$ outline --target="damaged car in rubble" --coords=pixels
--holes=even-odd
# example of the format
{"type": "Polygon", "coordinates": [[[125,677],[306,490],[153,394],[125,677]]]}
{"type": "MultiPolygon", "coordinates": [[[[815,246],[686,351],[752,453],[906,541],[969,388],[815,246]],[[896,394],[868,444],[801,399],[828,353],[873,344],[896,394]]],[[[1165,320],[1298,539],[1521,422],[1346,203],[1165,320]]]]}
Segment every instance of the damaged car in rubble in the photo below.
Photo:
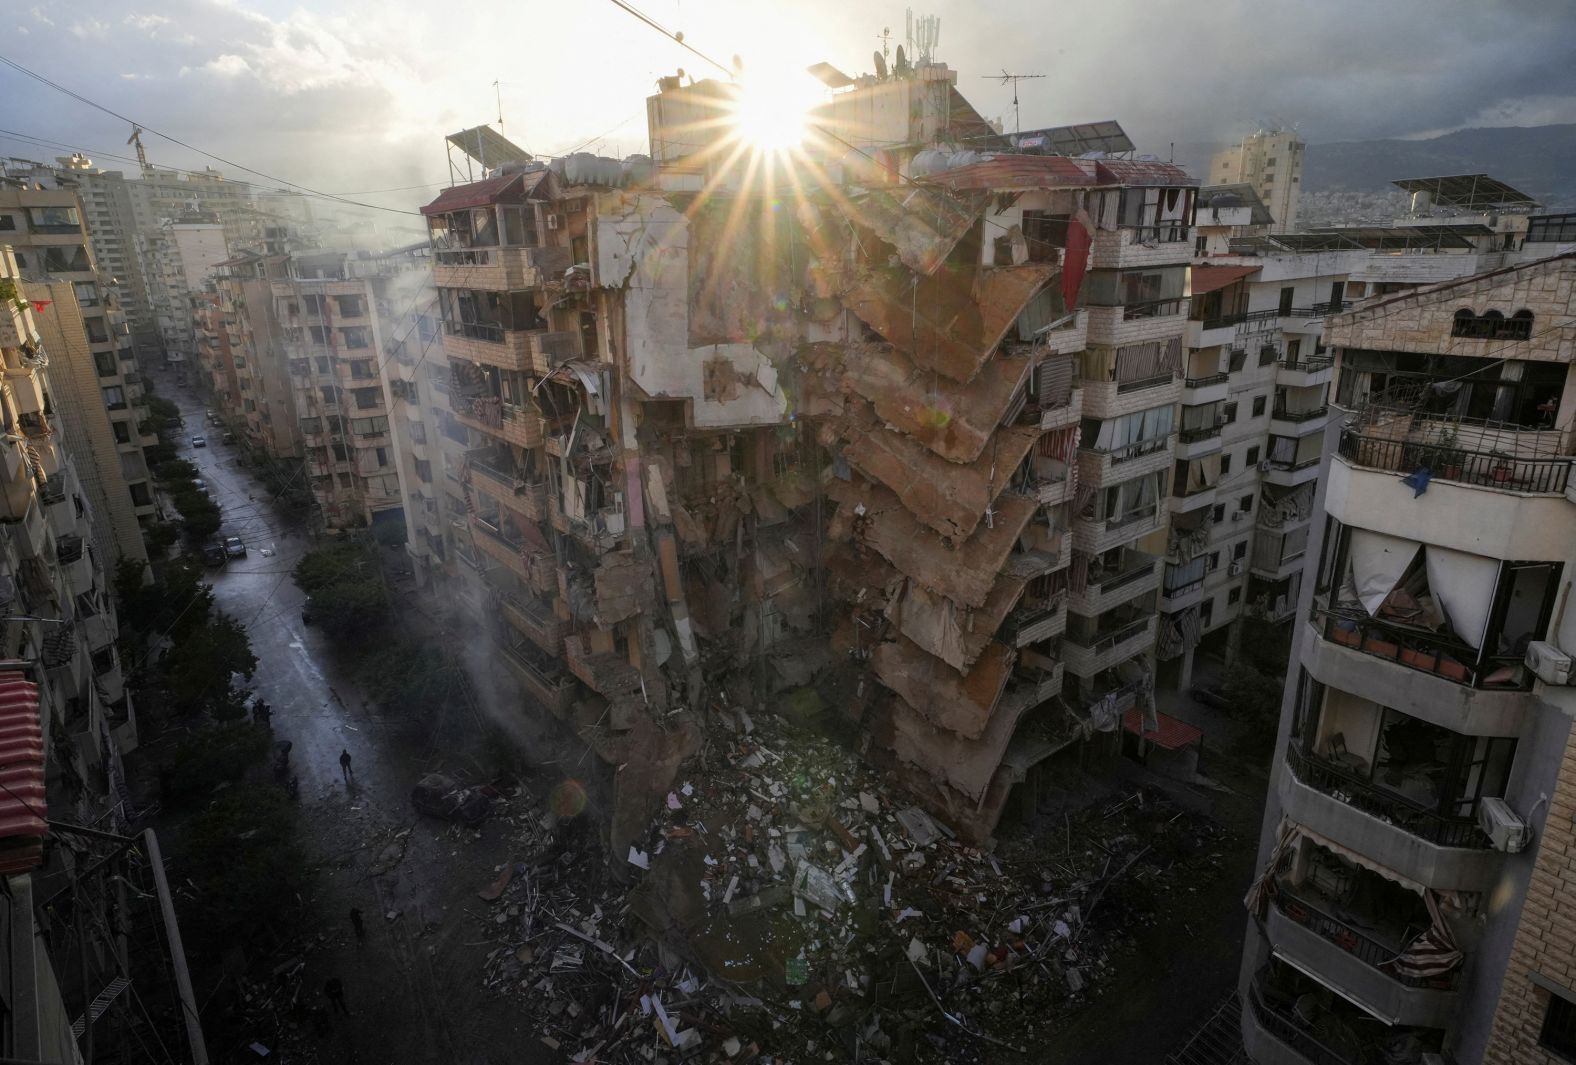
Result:
{"type": "Polygon", "coordinates": [[[491,801],[481,788],[462,787],[449,777],[438,773],[429,773],[422,777],[412,790],[412,802],[419,813],[451,821],[458,821],[470,827],[478,826],[489,813],[491,801]]]}

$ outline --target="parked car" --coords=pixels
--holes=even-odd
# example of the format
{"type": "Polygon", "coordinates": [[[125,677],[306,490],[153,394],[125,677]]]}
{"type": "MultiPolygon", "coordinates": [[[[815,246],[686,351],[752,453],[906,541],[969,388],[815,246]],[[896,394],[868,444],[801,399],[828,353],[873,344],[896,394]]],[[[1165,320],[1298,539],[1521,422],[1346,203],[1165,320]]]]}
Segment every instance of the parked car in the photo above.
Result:
{"type": "Polygon", "coordinates": [[[412,802],[419,813],[452,821],[460,821],[469,826],[476,826],[488,815],[491,800],[478,788],[463,788],[450,778],[439,773],[430,773],[422,777],[412,792],[412,802]]]}
{"type": "Polygon", "coordinates": [[[231,536],[224,539],[224,552],[230,558],[245,558],[247,554],[247,547],[240,537],[231,536]]]}
{"type": "Polygon", "coordinates": [[[1229,701],[1222,692],[1216,689],[1199,686],[1190,689],[1190,694],[1194,701],[1214,709],[1226,709],[1229,705],[1229,701]]]}
{"type": "Polygon", "coordinates": [[[222,436],[222,443],[227,444],[235,444],[235,433],[226,431],[222,436]]]}
{"type": "Polygon", "coordinates": [[[207,422],[212,425],[220,425],[220,419],[217,413],[212,410],[207,410],[205,414],[207,422]]]}
{"type": "Polygon", "coordinates": [[[204,480],[199,478],[193,480],[193,488],[198,492],[204,495],[209,495],[208,486],[204,480]]]}
{"type": "Polygon", "coordinates": [[[226,551],[221,545],[214,543],[207,543],[202,548],[202,556],[205,563],[210,566],[223,566],[226,562],[226,551]]]}
{"type": "Polygon", "coordinates": [[[194,448],[202,448],[206,447],[206,440],[204,436],[200,435],[195,435],[191,437],[191,446],[194,448]]]}

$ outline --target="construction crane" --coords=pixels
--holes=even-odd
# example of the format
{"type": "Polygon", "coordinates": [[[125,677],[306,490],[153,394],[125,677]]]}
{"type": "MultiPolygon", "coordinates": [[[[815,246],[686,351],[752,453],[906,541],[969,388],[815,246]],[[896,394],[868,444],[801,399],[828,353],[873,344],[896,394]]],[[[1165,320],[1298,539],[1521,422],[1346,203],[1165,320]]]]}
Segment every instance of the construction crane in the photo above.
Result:
{"type": "Polygon", "coordinates": [[[144,171],[150,169],[145,150],[141,139],[142,127],[134,123],[132,133],[125,144],[131,145],[135,144],[136,153],[140,166],[144,171]]]}
{"type": "Polygon", "coordinates": [[[982,75],[985,79],[998,81],[1004,84],[1011,83],[1013,91],[1013,102],[1015,117],[1015,132],[1021,132],[1021,121],[1019,110],[1018,81],[1041,79],[1047,76],[1042,74],[1016,74],[1007,72],[1004,68],[1000,75],[982,75]]]}

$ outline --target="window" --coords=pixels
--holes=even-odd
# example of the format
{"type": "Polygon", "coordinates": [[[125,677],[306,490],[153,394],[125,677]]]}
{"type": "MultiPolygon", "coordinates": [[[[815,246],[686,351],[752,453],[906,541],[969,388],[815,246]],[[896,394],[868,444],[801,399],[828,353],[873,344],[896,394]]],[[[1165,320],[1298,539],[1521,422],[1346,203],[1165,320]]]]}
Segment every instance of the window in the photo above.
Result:
{"type": "Polygon", "coordinates": [[[109,334],[104,317],[89,317],[82,320],[90,343],[104,343],[109,341],[109,334]]]}
{"type": "Polygon", "coordinates": [[[426,460],[415,460],[415,471],[418,479],[423,483],[431,483],[432,479],[431,463],[426,460]]]}
{"type": "Polygon", "coordinates": [[[93,653],[91,658],[94,675],[101,676],[111,671],[116,666],[113,643],[93,653]]]}
{"type": "Polygon", "coordinates": [[[344,340],[345,348],[353,350],[361,350],[370,347],[370,339],[369,330],[365,327],[348,327],[341,330],[344,340]]]}
{"type": "Polygon", "coordinates": [[[320,397],[323,404],[332,405],[337,402],[337,398],[336,389],[332,386],[319,386],[320,397]]]}
{"type": "Polygon", "coordinates": [[[1232,456],[1228,453],[1222,453],[1220,460],[1219,474],[1222,478],[1230,472],[1232,463],[1232,456]]]}
{"type": "Polygon", "coordinates": [[[1238,510],[1245,514],[1252,514],[1255,497],[1251,494],[1240,497],[1238,505],[1238,510]]]}
{"type": "Polygon", "coordinates": [[[1232,552],[1232,556],[1233,560],[1241,560],[1245,558],[1248,546],[1248,542],[1244,540],[1233,545],[1232,552]]]}
{"type": "Polygon", "coordinates": [[[315,356],[315,362],[317,373],[324,374],[330,373],[332,369],[332,365],[330,357],[326,356],[315,356]]]}
{"type": "Polygon", "coordinates": [[[1028,261],[1033,262],[1058,262],[1058,249],[1065,248],[1069,218],[1067,215],[1053,215],[1037,210],[1024,210],[1022,218],[1022,230],[1028,249],[1028,261]]]}
{"type": "Polygon", "coordinates": [[[1551,993],[1542,1028],[1539,1035],[1539,1045],[1569,1060],[1576,1060],[1576,1004],[1557,994],[1551,993]]]}
{"type": "Polygon", "coordinates": [[[1293,339],[1288,341],[1287,346],[1287,361],[1290,363],[1296,363],[1300,354],[1301,339],[1293,339]]]}
{"type": "Polygon", "coordinates": [[[1236,419],[1238,404],[1235,402],[1227,402],[1221,408],[1222,416],[1226,424],[1232,424],[1236,419]]]}
{"type": "Polygon", "coordinates": [[[1210,552],[1208,557],[1209,561],[1208,566],[1208,571],[1213,571],[1219,568],[1220,562],[1220,551],[1210,552]]]}
{"type": "Polygon", "coordinates": [[[1214,598],[1203,601],[1200,607],[1200,622],[1201,628],[1206,628],[1212,625],[1214,604],[1214,598]]]}
{"type": "Polygon", "coordinates": [[[15,231],[16,227],[16,222],[14,216],[7,214],[0,214],[0,231],[15,231]]]}
{"type": "Polygon", "coordinates": [[[385,415],[369,418],[353,419],[350,424],[352,432],[361,435],[371,435],[389,432],[389,420],[385,415]]]}
{"type": "Polygon", "coordinates": [[[388,466],[388,460],[387,449],[383,447],[378,447],[375,449],[376,463],[379,468],[388,466]]]}
{"type": "Polygon", "coordinates": [[[153,500],[146,482],[138,482],[128,486],[134,507],[143,507],[153,505],[153,500]]]}
{"type": "Polygon", "coordinates": [[[347,461],[349,457],[348,451],[343,443],[339,442],[333,442],[330,447],[336,461],[347,461]]]}
{"type": "Polygon", "coordinates": [[[334,297],[337,302],[340,316],[349,318],[354,317],[361,317],[365,315],[366,309],[365,301],[360,296],[349,295],[334,297]]]}
{"type": "Polygon", "coordinates": [[[329,342],[331,331],[328,327],[314,325],[309,327],[311,339],[314,344],[325,345],[329,342]]]}
{"type": "Polygon", "coordinates": [[[375,377],[372,360],[358,359],[349,362],[351,378],[369,380],[375,377]]]}
{"type": "Polygon", "coordinates": [[[131,441],[130,426],[128,422],[120,421],[111,422],[113,435],[117,444],[129,444],[131,441]]]}
{"type": "Polygon", "coordinates": [[[300,419],[299,425],[301,432],[305,434],[315,434],[322,431],[322,419],[318,417],[309,417],[300,419]]]}
{"type": "Polygon", "coordinates": [[[1294,305],[1295,291],[1294,287],[1288,286],[1280,289],[1279,297],[1278,314],[1281,316],[1290,316],[1294,305]]]}
{"type": "Polygon", "coordinates": [[[117,386],[101,389],[106,409],[111,410],[121,410],[126,408],[126,402],[123,388],[117,386]]]}
{"type": "MultiPolygon", "coordinates": [[[[1265,413],[1266,407],[1266,396],[1260,395],[1253,398],[1252,403],[1252,417],[1260,417],[1265,413]]],[[[1292,352],[1293,356],[1296,353],[1292,352]]]]}
{"type": "Polygon", "coordinates": [[[118,375],[119,369],[114,352],[110,351],[92,353],[98,377],[112,377],[118,375]]]}
{"type": "Polygon", "coordinates": [[[1245,465],[1249,467],[1257,466],[1260,458],[1261,450],[1259,446],[1252,446],[1247,449],[1245,456],[1245,465]]]}
{"type": "Polygon", "coordinates": [[[380,406],[382,402],[380,391],[375,388],[354,389],[355,402],[358,409],[366,409],[380,406]]]}
{"type": "Polygon", "coordinates": [[[1229,589],[1227,596],[1227,605],[1235,605],[1241,600],[1241,586],[1229,589]]]}
{"type": "Polygon", "coordinates": [[[1217,524],[1224,521],[1225,513],[1225,504],[1218,504],[1213,508],[1212,515],[1212,522],[1217,524]]]}

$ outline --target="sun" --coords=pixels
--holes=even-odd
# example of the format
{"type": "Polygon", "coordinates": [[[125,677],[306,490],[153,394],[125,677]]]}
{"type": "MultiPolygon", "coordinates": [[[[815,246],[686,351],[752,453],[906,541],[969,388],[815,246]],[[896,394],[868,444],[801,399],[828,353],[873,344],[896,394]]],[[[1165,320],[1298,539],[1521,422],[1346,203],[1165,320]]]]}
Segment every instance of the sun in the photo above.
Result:
{"type": "Polygon", "coordinates": [[[781,152],[800,146],[809,132],[809,114],[819,99],[813,85],[805,85],[800,78],[756,78],[740,83],[730,118],[740,139],[755,149],[766,152],[781,152]]]}

